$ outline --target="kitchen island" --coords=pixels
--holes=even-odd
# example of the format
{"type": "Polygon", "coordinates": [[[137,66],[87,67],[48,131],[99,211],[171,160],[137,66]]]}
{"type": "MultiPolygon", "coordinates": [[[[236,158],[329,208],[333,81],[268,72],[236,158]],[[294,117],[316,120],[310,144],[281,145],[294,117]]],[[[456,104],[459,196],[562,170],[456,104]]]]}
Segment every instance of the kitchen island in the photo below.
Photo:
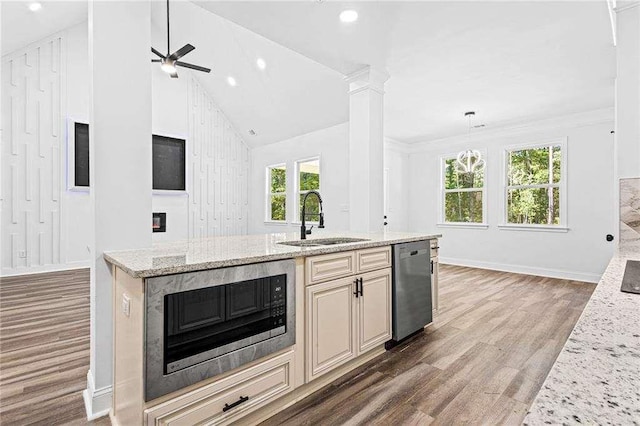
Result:
{"type": "MultiPolygon", "coordinates": [[[[431,259],[437,254],[437,234],[394,233],[350,233],[331,234],[320,232],[300,244],[298,233],[218,237],[155,245],[148,249],[104,253],[105,259],[112,264],[114,281],[114,394],[111,416],[113,424],[227,424],[240,420],[253,423],[269,417],[384,352],[384,343],[391,339],[392,244],[431,241],[431,259]],[[182,343],[192,341],[204,324],[212,329],[262,314],[259,329],[250,335],[229,339],[230,326],[221,332],[221,344],[194,352],[182,343]]],[[[243,326],[230,333],[243,333],[252,328],[243,326]]],[[[194,346],[213,341],[210,336],[194,346]]]]}

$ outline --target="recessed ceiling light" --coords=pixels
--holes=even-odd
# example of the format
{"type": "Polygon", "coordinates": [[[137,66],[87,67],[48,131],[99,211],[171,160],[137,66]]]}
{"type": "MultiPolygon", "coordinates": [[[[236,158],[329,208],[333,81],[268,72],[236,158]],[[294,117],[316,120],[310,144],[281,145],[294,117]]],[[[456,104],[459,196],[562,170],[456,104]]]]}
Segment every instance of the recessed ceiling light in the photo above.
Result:
{"type": "Polygon", "coordinates": [[[351,23],[357,21],[358,17],[358,13],[354,10],[345,10],[340,13],[339,17],[342,22],[347,23],[351,23]]]}
{"type": "Polygon", "coordinates": [[[264,59],[263,58],[259,58],[256,60],[256,64],[259,69],[264,70],[266,67],[266,63],[264,59]]]}
{"type": "Polygon", "coordinates": [[[228,78],[227,76],[227,81],[230,86],[234,87],[238,84],[237,83],[234,77],[230,76],[228,78]]]}
{"type": "Polygon", "coordinates": [[[34,2],[29,4],[29,9],[33,12],[35,12],[41,10],[42,6],[41,3],[37,2],[34,2]]]}

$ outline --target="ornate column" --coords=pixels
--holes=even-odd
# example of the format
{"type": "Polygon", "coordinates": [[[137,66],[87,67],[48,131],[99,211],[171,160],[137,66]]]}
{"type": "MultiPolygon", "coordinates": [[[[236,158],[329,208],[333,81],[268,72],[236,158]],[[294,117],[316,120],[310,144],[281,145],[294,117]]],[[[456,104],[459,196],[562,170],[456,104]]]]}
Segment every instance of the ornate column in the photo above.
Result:
{"type": "Polygon", "coordinates": [[[350,230],[361,232],[378,232],[383,230],[384,214],[384,144],[383,121],[384,84],[390,76],[384,71],[367,67],[346,77],[349,87],[350,102],[349,159],[349,182],[350,230]]]}

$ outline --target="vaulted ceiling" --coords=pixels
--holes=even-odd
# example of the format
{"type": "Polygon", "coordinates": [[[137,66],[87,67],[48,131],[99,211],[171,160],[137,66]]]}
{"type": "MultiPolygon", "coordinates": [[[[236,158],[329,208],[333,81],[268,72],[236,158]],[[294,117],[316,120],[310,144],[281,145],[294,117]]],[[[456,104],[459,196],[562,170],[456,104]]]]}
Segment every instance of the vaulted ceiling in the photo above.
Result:
{"type": "Polygon", "coordinates": [[[408,143],[465,133],[467,125],[462,113],[469,110],[478,111],[476,122],[486,124],[487,128],[614,106],[615,54],[606,2],[578,1],[523,1],[501,2],[484,1],[368,2],[237,2],[195,1],[199,5],[340,72],[348,74],[368,64],[387,69],[391,77],[386,86],[385,109],[385,135],[408,143]],[[359,14],[358,22],[349,24],[340,23],[338,15],[344,9],[355,9],[359,14]]]}
{"type": "MultiPolygon", "coordinates": [[[[469,109],[478,111],[476,122],[486,124],[488,129],[514,123],[609,107],[614,103],[615,51],[612,42],[606,2],[533,2],[448,1],[434,2],[321,2],[173,1],[172,6],[172,45],[177,47],[189,42],[197,47],[187,61],[212,67],[212,74],[195,74],[251,145],[270,143],[346,121],[348,117],[348,95],[343,76],[368,65],[386,69],[392,77],[386,84],[385,107],[385,135],[400,141],[415,142],[466,133],[466,123],[462,114],[469,109]],[[358,10],[359,21],[349,24],[340,23],[337,15],[346,8],[358,10]],[[266,62],[265,70],[259,69],[256,64],[258,57],[266,62]],[[234,88],[226,82],[230,75],[237,80],[234,88]],[[247,135],[252,128],[257,136],[247,135]]],[[[34,15],[20,2],[2,2],[2,54],[86,19],[86,2],[43,2],[42,14],[34,15]]],[[[152,2],[153,44],[164,45],[165,2],[152,2]]]]}

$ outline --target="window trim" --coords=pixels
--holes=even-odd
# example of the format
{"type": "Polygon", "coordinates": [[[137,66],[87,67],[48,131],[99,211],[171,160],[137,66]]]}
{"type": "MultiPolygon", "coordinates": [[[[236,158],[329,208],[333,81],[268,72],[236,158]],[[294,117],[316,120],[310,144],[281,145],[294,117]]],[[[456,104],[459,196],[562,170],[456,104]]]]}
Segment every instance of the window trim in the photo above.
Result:
{"type": "Polygon", "coordinates": [[[265,223],[274,224],[287,224],[287,200],[288,196],[287,191],[288,184],[287,163],[278,163],[265,166],[265,193],[266,197],[265,208],[265,223]],[[281,193],[271,193],[271,170],[276,168],[284,168],[285,172],[285,192],[281,193]],[[285,216],[284,220],[276,219],[271,218],[271,197],[275,195],[285,195],[285,216]]]}
{"type": "Polygon", "coordinates": [[[446,160],[457,158],[457,153],[452,153],[440,155],[438,160],[440,165],[439,182],[438,213],[438,227],[466,228],[481,229],[487,229],[489,226],[487,220],[488,207],[487,196],[487,181],[489,165],[487,153],[487,148],[478,149],[485,160],[483,188],[464,188],[453,190],[449,190],[445,189],[445,164],[446,160]],[[482,198],[483,202],[482,211],[482,222],[454,222],[446,221],[445,212],[445,194],[448,192],[472,192],[480,189],[482,190],[482,198]]]}
{"type": "Polygon", "coordinates": [[[551,138],[547,140],[530,142],[504,146],[502,150],[503,159],[502,164],[502,191],[501,222],[497,227],[502,230],[545,232],[569,232],[567,209],[568,204],[567,199],[567,186],[568,176],[567,172],[568,154],[568,139],[566,136],[558,138],[551,138]],[[510,152],[518,150],[545,148],[550,146],[560,146],[561,154],[561,159],[560,170],[561,178],[559,184],[539,184],[516,186],[519,188],[548,188],[549,186],[558,187],[559,191],[560,208],[559,225],[539,224],[521,224],[508,222],[508,190],[513,187],[508,186],[508,176],[509,168],[508,161],[510,152]]]}
{"type": "MultiPolygon", "coordinates": [[[[301,213],[299,203],[299,195],[300,195],[309,191],[300,191],[300,177],[299,168],[301,163],[317,160],[319,165],[319,186],[317,191],[321,193],[323,171],[321,158],[320,154],[315,156],[305,157],[294,161],[294,169],[295,173],[294,184],[295,203],[294,210],[294,218],[291,224],[301,224],[300,215],[301,213]]],[[[306,224],[315,225],[319,224],[319,220],[305,220],[306,224]]]]}

